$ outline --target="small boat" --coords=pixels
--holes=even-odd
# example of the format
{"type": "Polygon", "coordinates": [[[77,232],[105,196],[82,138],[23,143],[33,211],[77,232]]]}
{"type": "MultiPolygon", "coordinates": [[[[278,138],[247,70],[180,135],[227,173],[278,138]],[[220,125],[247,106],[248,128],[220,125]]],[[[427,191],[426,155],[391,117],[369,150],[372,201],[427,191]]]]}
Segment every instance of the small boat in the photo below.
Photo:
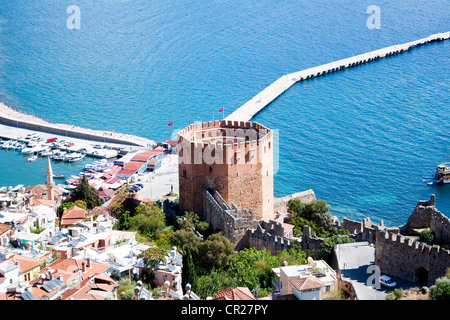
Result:
{"type": "Polygon", "coordinates": [[[85,158],[85,154],[79,153],[71,153],[73,154],[66,155],[66,161],[70,162],[74,162],[79,161],[85,158]]]}
{"type": "Polygon", "coordinates": [[[63,174],[53,174],[53,178],[57,179],[61,179],[65,178],[65,175],[63,174]]]}
{"type": "Polygon", "coordinates": [[[35,155],[31,156],[29,159],[28,157],[28,162],[32,162],[36,160],[37,159],[37,155],[35,155]]]}
{"type": "Polygon", "coordinates": [[[437,166],[435,174],[431,177],[422,177],[423,182],[424,181],[428,181],[427,185],[440,184],[450,184],[450,162],[446,162],[448,163],[442,163],[437,166]]]}

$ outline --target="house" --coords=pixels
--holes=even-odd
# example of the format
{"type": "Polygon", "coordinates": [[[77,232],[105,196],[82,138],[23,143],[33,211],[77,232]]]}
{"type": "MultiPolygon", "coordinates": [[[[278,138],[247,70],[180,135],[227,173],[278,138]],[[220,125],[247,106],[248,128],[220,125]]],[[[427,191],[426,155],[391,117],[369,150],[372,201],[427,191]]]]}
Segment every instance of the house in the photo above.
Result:
{"type": "MultiPolygon", "coordinates": [[[[160,261],[158,265],[153,269],[154,278],[153,282],[155,286],[160,287],[166,286],[178,293],[180,297],[183,295],[181,284],[182,284],[182,256],[177,252],[177,248],[173,247],[166,256],[163,261],[160,261]]],[[[141,257],[134,266],[139,269],[139,274],[141,277],[144,269],[145,269],[145,265],[143,260],[141,257]]]]}
{"type": "MultiPolygon", "coordinates": [[[[112,199],[116,192],[116,191],[109,188],[101,188],[98,194],[98,195],[102,200],[103,204],[104,203],[112,199]]],[[[119,178],[114,178],[117,179],[119,178]]]]}
{"type": "Polygon", "coordinates": [[[312,258],[308,258],[308,264],[302,265],[295,265],[289,266],[286,264],[282,267],[272,269],[279,281],[272,282],[279,292],[278,298],[285,299],[312,300],[321,300],[329,292],[338,286],[338,282],[336,272],[323,260],[313,260],[312,258]]]}
{"type": "Polygon", "coordinates": [[[72,227],[68,229],[68,238],[61,242],[57,241],[53,248],[53,249],[61,254],[61,257],[68,258],[74,257],[85,249],[94,249],[98,251],[105,251],[112,247],[114,243],[113,243],[111,234],[103,231],[104,229],[100,227],[94,232],[86,231],[84,227],[72,227]]]}
{"type": "Polygon", "coordinates": [[[284,229],[284,237],[286,238],[290,238],[294,236],[293,230],[295,226],[291,224],[285,223],[281,223],[284,229]]]}
{"type": "Polygon", "coordinates": [[[178,146],[178,141],[174,140],[168,140],[163,143],[163,147],[165,147],[166,148],[168,153],[175,153],[176,149],[177,144],[178,146]]]}
{"type": "Polygon", "coordinates": [[[161,167],[161,159],[158,159],[157,158],[149,160],[148,165],[147,167],[148,171],[154,172],[155,171],[159,168],[161,167]]]}
{"type": "Polygon", "coordinates": [[[29,201],[29,197],[26,195],[25,190],[20,187],[24,185],[20,185],[14,188],[9,187],[7,191],[0,191],[0,201],[1,207],[4,211],[5,209],[19,211],[25,208],[29,201]]]}
{"type": "Polygon", "coordinates": [[[292,288],[292,292],[298,300],[321,300],[322,296],[321,294],[322,290],[321,289],[326,285],[320,281],[317,277],[313,276],[308,276],[310,277],[306,277],[295,279],[289,279],[290,288],[292,288]]]}
{"type": "Polygon", "coordinates": [[[140,272],[135,266],[138,262],[138,255],[150,247],[150,246],[142,244],[126,243],[121,243],[106,251],[86,250],[86,256],[90,257],[94,261],[110,265],[110,268],[105,273],[120,279],[124,276],[135,276],[140,272]]]}
{"type": "Polygon", "coordinates": [[[18,232],[14,233],[16,234],[11,235],[11,241],[15,240],[22,247],[30,249],[34,247],[36,245],[45,243],[47,239],[47,235],[46,235],[42,233],[38,234],[30,232],[25,231],[22,231],[18,232]]]}
{"type": "MultiPolygon", "coordinates": [[[[31,212],[31,217],[29,220],[29,227],[35,229],[39,228],[44,230],[42,232],[50,237],[56,233],[56,214],[55,209],[53,206],[46,204],[40,204],[30,208],[31,212]]],[[[40,201],[42,200],[37,200],[40,201]]]]}
{"type": "Polygon", "coordinates": [[[34,205],[34,201],[37,200],[51,200],[55,202],[57,207],[58,206],[59,206],[61,202],[63,194],[63,191],[58,187],[60,186],[54,186],[51,191],[52,195],[49,194],[49,187],[46,185],[36,185],[25,188],[25,194],[27,194],[29,198],[30,204],[30,205],[34,205]],[[49,199],[50,196],[53,199],[49,199]]]}
{"type": "Polygon", "coordinates": [[[86,210],[75,205],[68,209],[64,209],[64,211],[61,218],[61,226],[68,226],[73,225],[77,222],[83,220],[86,216],[86,210]]]}
{"type": "Polygon", "coordinates": [[[61,300],[117,300],[117,288],[119,287],[119,283],[104,273],[100,273],[89,277],[85,279],[76,286],[65,291],[61,296],[61,300]]]}
{"type": "Polygon", "coordinates": [[[17,261],[6,260],[0,263],[0,293],[4,293],[9,292],[18,285],[20,273],[19,264],[17,261]]]}
{"type": "Polygon", "coordinates": [[[60,258],[45,268],[40,271],[40,277],[30,281],[30,287],[24,292],[21,295],[24,300],[40,300],[38,299],[50,300],[61,299],[62,296],[68,289],[73,288],[87,279],[90,279],[95,276],[101,274],[109,268],[109,265],[92,262],[89,258],[80,260],[72,259],[60,258]]]}
{"type": "Polygon", "coordinates": [[[0,246],[5,246],[8,242],[9,244],[11,232],[12,226],[8,224],[4,224],[0,223],[0,246]]]}
{"type": "Polygon", "coordinates": [[[248,287],[236,287],[234,288],[230,288],[222,290],[218,291],[214,300],[256,300],[256,299],[251,292],[248,287]]]}
{"type": "Polygon", "coordinates": [[[24,255],[16,254],[4,261],[11,261],[15,263],[18,263],[19,267],[19,274],[20,280],[25,281],[30,281],[36,278],[40,270],[41,261],[35,258],[28,257],[24,255]]]}

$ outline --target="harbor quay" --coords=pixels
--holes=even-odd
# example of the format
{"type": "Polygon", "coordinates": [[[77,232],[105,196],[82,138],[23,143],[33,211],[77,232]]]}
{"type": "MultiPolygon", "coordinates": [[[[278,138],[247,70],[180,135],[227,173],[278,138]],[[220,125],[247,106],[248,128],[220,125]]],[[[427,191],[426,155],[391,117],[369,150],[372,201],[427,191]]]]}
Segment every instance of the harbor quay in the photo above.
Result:
{"type": "Polygon", "coordinates": [[[59,141],[63,140],[72,142],[69,147],[59,146],[58,149],[73,152],[81,151],[85,155],[98,158],[113,158],[120,154],[140,150],[147,150],[156,146],[156,141],[136,136],[109,131],[102,131],[78,127],[73,125],[52,123],[40,118],[22,112],[14,109],[0,102],[0,138],[3,140],[15,140],[23,142],[28,142],[26,138],[34,134],[39,135],[44,142],[50,139],[55,138],[59,141]]]}
{"type": "Polygon", "coordinates": [[[93,141],[97,143],[107,143],[113,145],[146,147],[151,146],[156,144],[154,140],[127,134],[111,131],[94,130],[67,124],[53,123],[47,121],[41,118],[28,114],[22,112],[0,102],[0,124],[8,127],[2,130],[3,136],[11,139],[15,139],[19,138],[21,134],[21,130],[28,133],[33,132],[37,132],[54,136],[75,138],[80,140],[93,141]]]}
{"type": "Polygon", "coordinates": [[[330,73],[342,70],[388,57],[410,50],[410,49],[434,42],[448,40],[450,37],[450,32],[432,34],[428,37],[403,44],[395,45],[347,58],[310,68],[300,71],[284,75],[275,81],[239,108],[226,117],[225,120],[250,121],[253,117],[296,83],[330,73]]]}

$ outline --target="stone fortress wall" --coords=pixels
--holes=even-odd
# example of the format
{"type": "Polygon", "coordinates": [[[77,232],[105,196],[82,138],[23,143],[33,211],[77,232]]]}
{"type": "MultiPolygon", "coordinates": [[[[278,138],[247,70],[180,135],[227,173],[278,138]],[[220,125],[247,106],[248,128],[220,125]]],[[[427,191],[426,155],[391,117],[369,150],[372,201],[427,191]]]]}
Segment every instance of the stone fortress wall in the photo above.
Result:
{"type": "Polygon", "coordinates": [[[419,201],[411,215],[404,226],[399,227],[399,233],[389,232],[389,230],[378,230],[376,237],[375,264],[379,266],[382,272],[412,282],[429,286],[433,284],[437,278],[444,275],[446,268],[450,267],[450,251],[443,247],[450,245],[450,219],[440,212],[435,207],[435,196],[432,194],[429,201],[419,201]],[[419,240],[420,230],[429,229],[435,234],[436,241],[444,246],[423,243],[419,240]]]}

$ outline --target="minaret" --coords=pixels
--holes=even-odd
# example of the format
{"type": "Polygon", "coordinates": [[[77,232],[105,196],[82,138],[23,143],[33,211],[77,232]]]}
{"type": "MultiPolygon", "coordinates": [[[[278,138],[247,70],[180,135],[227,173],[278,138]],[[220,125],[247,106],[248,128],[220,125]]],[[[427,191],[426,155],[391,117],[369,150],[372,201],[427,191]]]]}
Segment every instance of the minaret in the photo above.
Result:
{"type": "Polygon", "coordinates": [[[47,177],[46,184],[47,190],[47,194],[48,200],[54,200],[54,186],[55,186],[53,178],[53,173],[51,165],[50,157],[48,157],[47,164],[47,169],[46,173],[47,177]]]}

